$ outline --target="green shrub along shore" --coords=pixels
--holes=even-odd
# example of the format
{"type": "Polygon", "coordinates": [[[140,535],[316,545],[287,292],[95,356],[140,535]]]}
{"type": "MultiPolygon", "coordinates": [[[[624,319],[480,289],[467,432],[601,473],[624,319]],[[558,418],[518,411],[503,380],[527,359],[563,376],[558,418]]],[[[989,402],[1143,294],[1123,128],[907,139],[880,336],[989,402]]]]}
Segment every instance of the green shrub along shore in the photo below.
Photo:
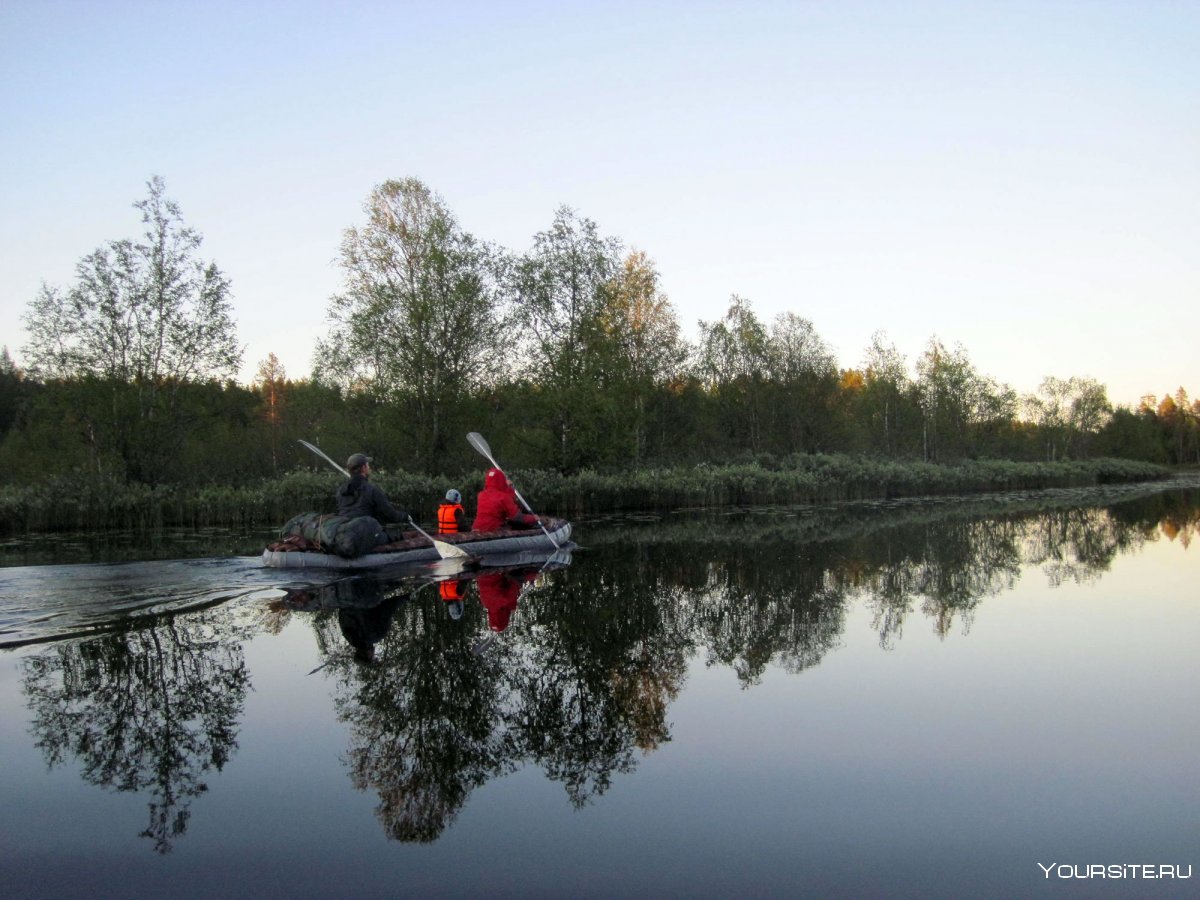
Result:
{"type": "MultiPolygon", "coordinates": [[[[1086,486],[1156,480],[1170,476],[1171,468],[1119,458],[1037,463],[974,459],[956,464],[902,462],[845,455],[797,455],[781,460],[761,460],[734,464],[638,469],[607,474],[588,470],[568,475],[542,470],[512,471],[513,480],[539,513],[566,517],[624,511],[658,511],[678,508],[807,503],[1086,486]]],[[[108,483],[65,475],[39,485],[0,487],[0,533],[128,528],[281,525],[295,513],[308,510],[332,512],[334,492],[341,479],[333,472],[301,470],[246,486],[149,486],[132,483],[108,483]]],[[[475,494],[482,488],[482,470],[465,479],[387,471],[375,473],[372,479],[419,522],[432,523],[436,506],[450,486],[461,490],[468,510],[473,510],[475,494]]]]}

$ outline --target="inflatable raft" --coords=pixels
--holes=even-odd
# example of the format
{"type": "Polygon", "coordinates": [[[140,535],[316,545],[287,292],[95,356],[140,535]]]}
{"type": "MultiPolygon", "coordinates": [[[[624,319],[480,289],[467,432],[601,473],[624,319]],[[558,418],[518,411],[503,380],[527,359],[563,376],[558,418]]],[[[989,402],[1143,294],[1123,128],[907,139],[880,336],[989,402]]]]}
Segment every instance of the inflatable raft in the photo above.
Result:
{"type": "MultiPolygon", "coordinates": [[[[403,539],[378,546],[366,553],[351,557],[341,556],[300,535],[292,534],[268,545],[262,555],[263,565],[276,568],[364,569],[437,560],[442,558],[429,539],[411,531],[403,539]]],[[[542,518],[543,523],[552,540],[540,529],[503,529],[495,531],[435,535],[438,541],[453,545],[480,559],[486,560],[489,556],[535,551],[552,551],[568,542],[571,534],[571,524],[564,519],[542,518]]]]}

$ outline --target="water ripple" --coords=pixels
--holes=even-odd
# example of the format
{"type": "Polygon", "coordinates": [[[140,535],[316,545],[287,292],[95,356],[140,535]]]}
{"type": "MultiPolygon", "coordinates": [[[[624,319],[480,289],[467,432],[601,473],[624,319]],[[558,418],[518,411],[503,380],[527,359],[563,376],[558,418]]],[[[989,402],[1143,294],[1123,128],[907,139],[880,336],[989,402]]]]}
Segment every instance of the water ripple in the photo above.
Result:
{"type": "Polygon", "coordinates": [[[144,619],[202,609],[235,600],[274,594],[279,573],[265,570],[255,557],[55,566],[11,567],[0,569],[0,649],[119,629],[144,619]]]}

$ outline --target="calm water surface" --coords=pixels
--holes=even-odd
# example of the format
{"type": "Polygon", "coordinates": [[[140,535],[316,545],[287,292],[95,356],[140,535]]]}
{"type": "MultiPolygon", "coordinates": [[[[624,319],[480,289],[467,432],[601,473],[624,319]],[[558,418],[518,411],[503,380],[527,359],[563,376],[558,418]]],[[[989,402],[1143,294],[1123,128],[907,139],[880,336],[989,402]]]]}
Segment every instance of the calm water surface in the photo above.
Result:
{"type": "MultiPolygon", "coordinates": [[[[0,896],[284,896],[1036,896],[1200,896],[1200,802],[1197,638],[1200,634],[1200,489],[1183,485],[990,498],[642,516],[578,523],[573,555],[508,559],[508,567],[459,580],[446,565],[348,578],[266,570],[252,556],[0,567],[0,896]],[[1123,867],[1124,879],[1049,879],[1039,865],[1123,867]],[[1192,878],[1147,879],[1133,864],[1192,878]]],[[[58,558],[88,558],[77,541],[58,558]]],[[[34,552],[10,542],[5,560],[34,552]]]]}

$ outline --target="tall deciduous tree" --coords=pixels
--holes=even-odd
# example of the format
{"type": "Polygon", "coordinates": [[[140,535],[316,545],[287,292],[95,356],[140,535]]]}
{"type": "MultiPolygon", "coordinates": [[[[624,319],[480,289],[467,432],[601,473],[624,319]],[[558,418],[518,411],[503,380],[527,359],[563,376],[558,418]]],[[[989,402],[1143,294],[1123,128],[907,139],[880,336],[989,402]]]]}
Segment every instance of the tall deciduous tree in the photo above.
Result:
{"type": "Polygon", "coordinates": [[[1010,424],[1016,408],[1016,396],[1012,389],[978,373],[961,344],[951,352],[935,337],[930,339],[926,351],[917,362],[917,390],[924,420],[923,442],[925,459],[943,461],[978,451],[980,437],[985,433],[1010,424]]]}
{"type": "Polygon", "coordinates": [[[1042,381],[1037,394],[1026,396],[1023,402],[1027,416],[1037,425],[1045,447],[1046,459],[1052,461],[1066,454],[1066,444],[1068,433],[1067,423],[1070,388],[1069,381],[1052,376],[1048,376],[1042,381]]]}
{"type": "Polygon", "coordinates": [[[1026,396],[1023,400],[1026,415],[1038,428],[1045,447],[1045,457],[1050,460],[1072,456],[1086,456],[1092,439],[1111,418],[1112,408],[1108,400],[1105,387],[1093,379],[1076,377],[1065,379],[1049,376],[1042,381],[1037,394],[1026,396]]]}
{"type": "Polygon", "coordinates": [[[273,473],[278,471],[278,459],[280,432],[284,419],[284,409],[286,405],[286,370],[274,352],[270,352],[259,364],[253,386],[259,391],[262,398],[262,416],[268,428],[272,470],[273,473]]]}
{"type": "Polygon", "coordinates": [[[559,208],[549,229],[534,236],[532,249],[517,261],[512,280],[517,304],[517,314],[525,336],[527,373],[540,385],[549,401],[559,467],[569,470],[589,460],[603,425],[587,412],[592,406],[595,350],[603,335],[601,321],[620,265],[622,250],[619,240],[602,237],[595,222],[564,206],[559,208]]]}
{"type": "Polygon", "coordinates": [[[745,438],[750,449],[756,451],[762,450],[762,430],[765,402],[763,386],[768,375],[769,358],[768,353],[769,341],[766,329],[751,308],[747,300],[735,294],[731,296],[729,308],[722,319],[712,323],[701,321],[699,327],[698,368],[710,391],[715,393],[730,439],[745,438]]]}
{"type": "Polygon", "coordinates": [[[23,317],[31,338],[23,350],[35,377],[104,383],[108,402],[98,405],[96,393],[89,391],[81,403],[81,415],[91,433],[114,445],[124,462],[127,476],[153,482],[178,449],[190,420],[178,402],[180,385],[190,382],[232,377],[242,360],[231,312],[229,282],[215,264],[198,258],[202,235],[184,223],[178,204],[166,197],[164,180],[157,176],[148,181],[148,197],[135,203],[145,227],[141,240],[114,240],[78,261],[75,284],[66,290],[44,286],[23,317]]]}
{"type": "Polygon", "coordinates": [[[812,321],[787,311],[775,317],[770,328],[766,350],[767,372],[771,382],[775,401],[770,406],[781,448],[788,451],[815,451],[832,437],[831,411],[838,387],[838,374],[835,356],[816,331],[812,321]]]}
{"type": "Polygon", "coordinates": [[[1108,399],[1106,387],[1092,378],[1077,378],[1071,378],[1072,390],[1069,421],[1078,443],[1079,456],[1087,457],[1093,439],[1112,417],[1112,406],[1108,399]]]}
{"type": "Polygon", "coordinates": [[[630,453],[636,463],[642,459],[646,440],[646,405],[651,394],[668,379],[679,372],[686,358],[686,349],[681,341],[679,323],[670,301],[660,288],[659,275],[652,260],[643,251],[635,250],[626,256],[605,297],[606,302],[600,313],[600,327],[605,343],[602,371],[627,419],[628,446],[622,448],[621,459],[627,459],[630,453]]]}
{"type": "Polygon", "coordinates": [[[888,455],[895,455],[902,447],[903,424],[908,417],[904,414],[911,409],[912,382],[908,374],[906,360],[883,331],[878,331],[873,334],[862,365],[864,378],[862,410],[866,417],[871,448],[888,455]]]}
{"type": "Polygon", "coordinates": [[[468,394],[495,377],[501,329],[497,252],[462,230],[441,197],[416,178],[388,181],[373,189],[365,204],[366,223],[346,229],[339,258],[345,277],[344,291],[332,298],[329,311],[330,335],[317,345],[317,376],[351,388],[364,388],[388,400],[405,402],[417,437],[416,463],[430,467],[447,448],[448,415],[461,405],[468,394]]]}

